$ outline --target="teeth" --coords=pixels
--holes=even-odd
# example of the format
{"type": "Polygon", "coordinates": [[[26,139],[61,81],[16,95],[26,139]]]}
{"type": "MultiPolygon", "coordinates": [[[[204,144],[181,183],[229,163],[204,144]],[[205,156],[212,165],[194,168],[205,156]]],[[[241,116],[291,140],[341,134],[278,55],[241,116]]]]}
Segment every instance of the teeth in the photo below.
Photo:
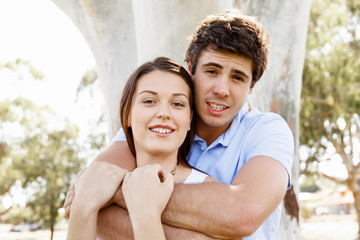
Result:
{"type": "Polygon", "coordinates": [[[151,131],[163,134],[167,133],[171,133],[173,131],[169,129],[159,128],[154,128],[152,129],[151,130],[151,131]]]}
{"type": "Polygon", "coordinates": [[[218,111],[220,111],[226,108],[226,106],[221,106],[216,104],[210,103],[209,102],[210,107],[215,110],[218,111]]]}

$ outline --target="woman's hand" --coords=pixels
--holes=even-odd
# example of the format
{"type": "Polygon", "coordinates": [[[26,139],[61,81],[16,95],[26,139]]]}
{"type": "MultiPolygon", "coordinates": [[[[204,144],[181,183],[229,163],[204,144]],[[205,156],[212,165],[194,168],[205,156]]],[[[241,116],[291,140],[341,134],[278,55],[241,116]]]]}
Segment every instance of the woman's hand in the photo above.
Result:
{"type": "Polygon", "coordinates": [[[88,211],[97,211],[103,207],[113,196],[116,191],[120,185],[127,171],[115,165],[106,162],[96,161],[91,163],[89,167],[84,171],[77,175],[75,181],[75,195],[74,200],[83,207],[89,208],[88,211]]]}
{"type": "Polygon", "coordinates": [[[128,172],[125,177],[123,182],[122,189],[125,201],[129,212],[132,217],[140,216],[140,218],[149,217],[149,218],[156,217],[160,217],[168,202],[172,193],[174,185],[174,177],[168,172],[164,172],[159,164],[152,164],[137,168],[132,173],[128,172]]]}

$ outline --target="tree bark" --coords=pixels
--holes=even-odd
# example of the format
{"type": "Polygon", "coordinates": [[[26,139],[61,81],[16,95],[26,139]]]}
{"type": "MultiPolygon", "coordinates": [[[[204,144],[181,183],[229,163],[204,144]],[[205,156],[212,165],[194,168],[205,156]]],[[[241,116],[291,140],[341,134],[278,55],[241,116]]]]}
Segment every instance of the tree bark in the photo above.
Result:
{"type": "Polygon", "coordinates": [[[251,105],[263,111],[271,111],[280,114],[287,122],[293,132],[295,143],[295,159],[292,171],[292,178],[293,188],[287,192],[284,201],[285,210],[283,216],[281,225],[277,239],[301,239],[299,223],[299,205],[296,197],[299,192],[299,186],[297,180],[299,176],[299,119],[301,92],[303,66],[305,57],[305,51],[308,23],[310,12],[311,0],[295,1],[278,1],[255,0],[251,1],[245,0],[235,0],[233,4],[244,12],[257,17],[263,24],[270,38],[270,64],[268,69],[262,78],[256,85],[252,95],[249,99],[251,105]]]}
{"type": "Polygon", "coordinates": [[[348,169],[348,180],[347,180],[350,191],[352,191],[354,199],[354,205],[357,217],[358,229],[358,239],[360,239],[360,170],[355,171],[351,172],[348,169]]]}
{"type": "Polygon", "coordinates": [[[188,45],[187,37],[192,35],[198,23],[210,14],[216,14],[232,7],[232,0],[187,0],[177,1],[149,0],[145,1],[137,0],[133,0],[134,14],[139,63],[152,59],[158,56],[164,56],[169,57],[184,65],[185,55],[188,45]]]}
{"type": "Polygon", "coordinates": [[[120,129],[119,110],[119,104],[123,87],[127,79],[139,64],[161,55],[172,58],[180,63],[184,62],[187,45],[186,37],[191,34],[199,21],[209,14],[215,14],[231,7],[232,0],[203,0],[193,1],[189,0],[175,1],[167,1],[153,0],[149,1],[109,0],[104,1],[86,0],[51,0],[66,13],[78,28],[87,41],[96,61],[97,69],[102,85],[105,101],[105,108],[111,137],[120,129]]]}

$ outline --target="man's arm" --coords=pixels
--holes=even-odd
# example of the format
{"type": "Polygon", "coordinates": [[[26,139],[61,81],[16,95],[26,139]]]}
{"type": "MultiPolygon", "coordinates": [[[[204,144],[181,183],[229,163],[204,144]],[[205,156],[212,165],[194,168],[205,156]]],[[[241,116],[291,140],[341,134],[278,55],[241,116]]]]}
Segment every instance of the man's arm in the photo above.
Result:
{"type": "Polygon", "coordinates": [[[97,155],[94,161],[103,161],[111,163],[129,171],[131,171],[135,169],[136,165],[135,157],[134,156],[131,152],[126,141],[118,141],[110,144],[110,145],[97,155]]]}
{"type": "MultiPolygon", "coordinates": [[[[235,177],[232,185],[227,185],[219,183],[185,184],[176,184],[171,198],[162,216],[163,222],[169,225],[201,232],[210,236],[226,239],[231,239],[251,235],[266,219],[276,208],[284,197],[286,191],[288,180],[288,175],[283,165],[277,161],[269,157],[263,156],[258,156],[250,159],[239,171],[235,177]]],[[[115,202],[124,207],[125,207],[120,191],[117,192],[115,202]]]]}
{"type": "MultiPolygon", "coordinates": [[[[116,205],[111,205],[100,212],[98,216],[98,224],[97,231],[99,239],[134,239],[132,227],[128,211],[116,205]]],[[[209,240],[214,239],[198,232],[192,231],[162,224],[166,235],[166,239],[178,240],[184,240],[188,239],[195,240],[209,240]]]]}
{"type": "MultiPolygon", "coordinates": [[[[272,212],[282,200],[285,193],[288,179],[287,173],[284,167],[278,162],[270,157],[259,156],[251,159],[243,166],[237,174],[231,186],[218,183],[188,184],[190,185],[177,184],[168,205],[163,214],[163,222],[177,227],[184,228],[204,233],[211,236],[222,238],[233,238],[246,236],[252,234],[272,212]]],[[[96,160],[107,161],[129,170],[135,167],[135,161],[128,147],[126,142],[114,142],[96,158],[96,160]],[[128,155],[127,159],[124,155],[128,155]]],[[[115,230],[102,224],[103,218],[109,218],[111,222],[117,213],[111,212],[99,219],[98,224],[105,231],[111,231],[115,230]]],[[[117,201],[118,204],[124,206],[124,204],[117,201]]]]}
{"type": "Polygon", "coordinates": [[[162,216],[163,222],[170,225],[202,232],[210,236],[226,239],[236,238],[251,235],[266,219],[276,208],[283,198],[286,192],[288,180],[288,175],[286,170],[282,164],[271,158],[264,156],[257,156],[250,159],[239,171],[235,177],[232,185],[228,185],[217,183],[189,184],[190,185],[177,184],[170,200],[162,216]]]}

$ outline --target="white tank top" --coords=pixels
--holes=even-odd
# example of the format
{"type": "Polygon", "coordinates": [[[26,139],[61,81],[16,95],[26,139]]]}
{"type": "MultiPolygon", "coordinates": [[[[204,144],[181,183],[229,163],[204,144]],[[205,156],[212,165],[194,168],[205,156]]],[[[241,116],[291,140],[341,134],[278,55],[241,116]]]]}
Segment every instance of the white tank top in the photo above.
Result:
{"type": "Polygon", "coordinates": [[[192,169],[191,173],[189,175],[184,182],[184,184],[191,184],[198,183],[202,183],[208,175],[195,169],[192,169]]]}

